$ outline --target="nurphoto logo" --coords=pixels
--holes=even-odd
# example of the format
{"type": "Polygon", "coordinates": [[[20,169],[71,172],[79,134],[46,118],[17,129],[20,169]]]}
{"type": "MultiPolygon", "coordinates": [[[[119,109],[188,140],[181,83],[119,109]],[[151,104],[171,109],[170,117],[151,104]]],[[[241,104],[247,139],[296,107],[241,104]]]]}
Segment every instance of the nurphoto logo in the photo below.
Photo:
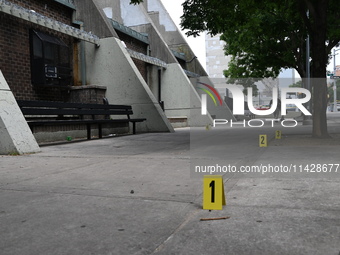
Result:
{"type": "MultiPolygon", "coordinates": [[[[311,94],[309,90],[302,88],[292,87],[294,88],[281,88],[281,115],[283,116],[287,115],[287,105],[291,105],[294,104],[303,114],[307,116],[313,115],[307,110],[303,104],[309,102],[311,98],[311,94]],[[292,94],[290,93],[303,94],[306,96],[303,98],[287,98],[287,95],[292,94]]],[[[254,107],[252,99],[253,92],[253,88],[249,87],[247,89],[247,101],[248,107],[250,112],[256,115],[262,116],[266,116],[270,115],[274,113],[278,106],[278,88],[274,87],[272,91],[272,103],[270,108],[266,110],[259,110],[254,107]]],[[[244,97],[245,97],[241,88],[235,85],[225,85],[228,90],[232,93],[233,103],[233,115],[245,115],[244,102],[244,97]]],[[[202,93],[201,98],[201,115],[207,115],[207,95],[202,93]]],[[[264,125],[264,121],[259,119],[256,119],[248,121],[248,126],[253,127],[261,127],[264,125]],[[255,122],[259,123],[257,125],[251,124],[255,122]]],[[[292,119],[281,120],[281,124],[285,127],[295,127],[297,124],[296,120],[292,119]],[[293,125],[287,125],[287,122],[293,122],[293,125]]],[[[213,124],[213,128],[217,125],[224,125],[228,123],[233,124],[233,120],[219,119],[214,119],[213,124]]],[[[216,100],[211,92],[206,89],[201,89],[204,91],[211,97],[217,107],[216,100]]],[[[220,96],[216,90],[209,85],[209,88],[217,97],[220,101],[220,96]]],[[[274,121],[278,121],[275,119],[265,119],[273,124],[271,125],[274,126],[274,121]]],[[[243,123],[245,127],[245,119],[243,123]]],[[[204,85],[206,84],[200,83],[204,85]]]]}

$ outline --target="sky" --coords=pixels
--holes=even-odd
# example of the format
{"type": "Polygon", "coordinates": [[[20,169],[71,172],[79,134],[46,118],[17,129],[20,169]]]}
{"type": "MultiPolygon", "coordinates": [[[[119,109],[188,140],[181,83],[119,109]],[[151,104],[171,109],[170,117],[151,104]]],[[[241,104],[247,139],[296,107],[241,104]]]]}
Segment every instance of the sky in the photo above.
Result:
{"type": "MultiPolygon", "coordinates": [[[[195,38],[191,36],[190,38],[185,35],[185,31],[180,30],[180,17],[183,13],[182,4],[185,0],[161,0],[161,1],[167,10],[173,20],[186,39],[188,43],[200,62],[202,66],[206,69],[206,60],[205,39],[205,35],[203,34],[200,36],[195,38]]],[[[291,77],[293,76],[291,68],[282,72],[280,77],[285,78],[291,77]]],[[[327,70],[332,71],[334,70],[334,61],[332,57],[328,66],[327,70]]],[[[339,50],[336,54],[336,65],[340,65],[340,47],[339,50]]],[[[298,78],[299,76],[297,72],[295,72],[295,78],[298,78]]],[[[332,53],[333,55],[333,50],[332,53]]]]}

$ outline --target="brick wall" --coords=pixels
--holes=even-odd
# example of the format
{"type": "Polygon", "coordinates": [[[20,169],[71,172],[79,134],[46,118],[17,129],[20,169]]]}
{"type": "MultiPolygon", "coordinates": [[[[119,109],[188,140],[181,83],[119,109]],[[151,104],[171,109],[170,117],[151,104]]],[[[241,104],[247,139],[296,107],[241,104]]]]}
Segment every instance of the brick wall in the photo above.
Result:
{"type": "MultiPolygon", "coordinates": [[[[119,31],[117,29],[116,31],[120,39],[122,42],[123,40],[127,47],[127,48],[140,53],[147,55],[147,45],[144,43],[119,31]]],[[[145,81],[147,81],[147,66],[148,64],[143,61],[136,59],[132,58],[137,68],[141,74],[145,81]]]]}
{"type": "MultiPolygon", "coordinates": [[[[72,67],[72,50],[73,38],[20,19],[0,12],[0,68],[12,91],[17,99],[32,100],[47,100],[62,101],[67,100],[68,94],[65,90],[58,88],[32,86],[31,81],[30,56],[29,29],[34,29],[61,38],[70,48],[70,62],[72,67]]],[[[12,0],[11,2],[49,17],[71,26],[72,10],[65,6],[56,2],[49,0],[12,0]]]]}

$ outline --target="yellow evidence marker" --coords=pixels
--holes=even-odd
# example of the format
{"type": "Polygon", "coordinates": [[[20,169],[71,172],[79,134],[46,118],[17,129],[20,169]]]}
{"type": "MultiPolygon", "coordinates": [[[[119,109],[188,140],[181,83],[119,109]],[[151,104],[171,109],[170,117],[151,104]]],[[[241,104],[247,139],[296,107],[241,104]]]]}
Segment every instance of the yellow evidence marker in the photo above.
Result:
{"type": "Polygon", "coordinates": [[[267,135],[259,135],[259,147],[267,147],[267,135]]]}
{"type": "Polygon", "coordinates": [[[224,188],[223,177],[220,175],[205,175],[203,179],[203,209],[206,210],[222,210],[223,205],[226,205],[226,201],[224,192],[224,188]]]}
{"type": "Polygon", "coordinates": [[[281,139],[282,135],[282,131],[278,130],[275,132],[275,139],[281,139]]]}

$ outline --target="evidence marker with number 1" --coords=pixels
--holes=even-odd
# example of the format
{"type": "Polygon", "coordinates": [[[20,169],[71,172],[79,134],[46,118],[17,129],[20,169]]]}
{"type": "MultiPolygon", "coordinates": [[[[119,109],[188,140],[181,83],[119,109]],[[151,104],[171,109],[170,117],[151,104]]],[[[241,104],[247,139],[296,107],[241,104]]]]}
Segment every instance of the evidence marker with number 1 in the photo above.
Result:
{"type": "Polygon", "coordinates": [[[203,181],[203,209],[208,210],[222,210],[223,205],[226,205],[224,190],[224,188],[223,179],[221,175],[205,175],[203,181]]]}

